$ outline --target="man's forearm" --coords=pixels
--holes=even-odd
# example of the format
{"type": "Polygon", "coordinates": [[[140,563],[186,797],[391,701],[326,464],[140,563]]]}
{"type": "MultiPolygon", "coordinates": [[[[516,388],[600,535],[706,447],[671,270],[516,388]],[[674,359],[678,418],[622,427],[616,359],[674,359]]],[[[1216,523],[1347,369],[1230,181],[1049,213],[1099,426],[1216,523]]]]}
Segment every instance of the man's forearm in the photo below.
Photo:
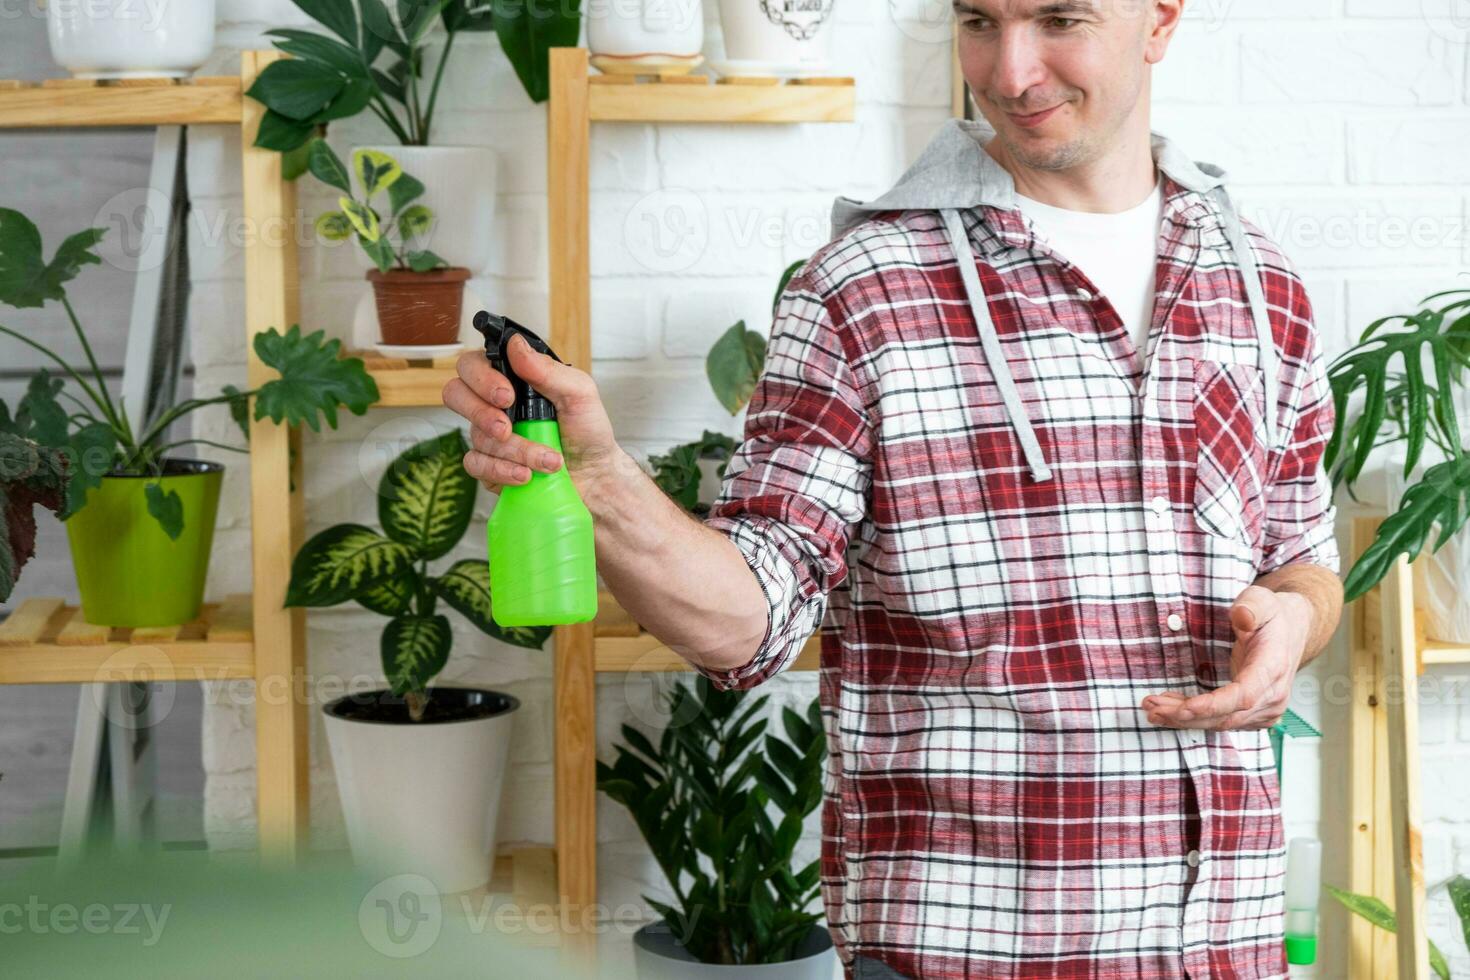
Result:
{"type": "Polygon", "coordinates": [[[673,502],[625,452],[621,449],[602,472],[579,489],[593,516],[598,569],[614,596],[633,619],[685,659],[719,671],[743,665],[752,657],[765,633],[768,613],[763,590],[738,548],[728,537],[701,523],[673,502]]]}
{"type": "Polygon", "coordinates": [[[1301,661],[1303,667],[1322,652],[1330,640],[1339,622],[1343,606],[1343,588],[1340,578],[1329,569],[1309,562],[1284,566],[1258,578],[1255,584],[1279,593],[1288,592],[1297,594],[1306,599],[1311,609],[1311,630],[1301,661]]]}

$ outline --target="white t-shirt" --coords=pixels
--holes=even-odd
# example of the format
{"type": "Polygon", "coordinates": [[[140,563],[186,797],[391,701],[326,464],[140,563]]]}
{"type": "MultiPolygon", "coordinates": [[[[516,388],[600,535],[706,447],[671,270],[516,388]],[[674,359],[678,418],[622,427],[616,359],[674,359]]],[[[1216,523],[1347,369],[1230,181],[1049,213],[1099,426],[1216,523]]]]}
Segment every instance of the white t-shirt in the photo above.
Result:
{"type": "Polygon", "coordinates": [[[1115,213],[1089,213],[1054,207],[1017,194],[1020,208],[1049,239],[1053,250],[1078,267],[1098,287],[1117,312],[1134,343],[1139,365],[1144,361],[1155,296],[1156,253],[1162,210],[1162,183],[1160,179],[1147,199],[1130,209],[1115,213]]]}

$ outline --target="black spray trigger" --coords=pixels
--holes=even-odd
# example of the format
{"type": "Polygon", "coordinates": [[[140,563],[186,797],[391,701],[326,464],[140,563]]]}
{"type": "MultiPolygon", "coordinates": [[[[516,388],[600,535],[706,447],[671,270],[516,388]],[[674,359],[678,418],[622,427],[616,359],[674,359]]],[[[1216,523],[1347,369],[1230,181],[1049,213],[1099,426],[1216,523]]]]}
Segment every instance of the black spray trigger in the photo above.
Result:
{"type": "Polygon", "coordinates": [[[508,412],[511,422],[535,420],[556,420],[555,406],[550,399],[538,392],[512,369],[508,355],[508,345],[514,336],[521,335],[533,349],[561,362],[561,360],[543,339],[534,332],[507,317],[480,310],[473,317],[473,326],[485,337],[485,354],[492,367],[506,376],[511,383],[514,399],[508,412]]]}

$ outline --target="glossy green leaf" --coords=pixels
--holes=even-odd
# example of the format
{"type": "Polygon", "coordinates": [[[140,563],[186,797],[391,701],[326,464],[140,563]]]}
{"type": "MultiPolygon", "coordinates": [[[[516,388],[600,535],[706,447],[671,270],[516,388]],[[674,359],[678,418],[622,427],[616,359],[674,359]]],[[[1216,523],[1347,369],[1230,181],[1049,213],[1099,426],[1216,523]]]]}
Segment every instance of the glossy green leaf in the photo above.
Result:
{"type": "Polygon", "coordinates": [[[350,175],[344,163],[332,149],[325,139],[315,138],[308,145],[308,162],[310,170],[317,179],[349,195],[351,194],[350,175]]]}
{"type": "Polygon", "coordinates": [[[1463,875],[1457,875],[1448,882],[1447,889],[1453,906],[1460,921],[1463,939],[1470,949],[1470,879],[1463,875]]]}
{"type": "Polygon", "coordinates": [[[233,385],[224,385],[221,391],[230,398],[227,405],[232,419],[239,428],[245,441],[249,443],[249,396],[233,385]]]}
{"type": "Polygon", "coordinates": [[[358,594],[354,597],[359,604],[372,611],[392,617],[401,615],[411,610],[414,598],[420,581],[417,572],[410,567],[394,578],[386,579],[358,594]]]}
{"type": "Polygon", "coordinates": [[[366,109],[376,93],[376,86],[369,78],[349,78],[337,96],[307,121],[316,124],[323,124],[336,120],[354,117],[366,109]]]}
{"type": "Polygon", "coordinates": [[[1434,546],[1435,551],[1464,525],[1470,514],[1470,454],[1428,468],[1419,482],[1407,489],[1397,511],[1382,522],[1374,538],[1347,575],[1344,585],[1346,601],[1351,601],[1361,596],[1382,580],[1399,556],[1404,554],[1411,562],[1417,557],[1435,527],[1439,527],[1439,536],[1434,546]]]}
{"type": "Polygon", "coordinates": [[[401,172],[397,180],[393,182],[389,189],[390,210],[393,215],[398,215],[404,208],[423,194],[425,190],[424,184],[413,176],[405,172],[401,172]]]}
{"type": "Polygon", "coordinates": [[[450,0],[417,0],[412,16],[403,21],[403,34],[411,45],[417,45],[421,43],[432,28],[436,20],[448,4],[450,0]]]}
{"type": "Polygon", "coordinates": [[[368,200],[379,191],[389,189],[402,173],[401,167],[394,158],[385,153],[365,148],[359,148],[352,154],[353,168],[368,200]]]}
{"type": "Polygon", "coordinates": [[[347,80],[337,71],[319,62],[292,58],[273,62],[260,72],[246,94],[285,118],[299,122],[310,120],[324,109],[342,90],[347,80]]]}
{"type": "Polygon", "coordinates": [[[581,23],[580,0],[494,0],[492,6],[494,27],[502,48],[531,100],[536,103],[545,102],[549,96],[549,50],[554,47],[575,47],[579,37],[581,23]]]}
{"type": "Polygon", "coordinates": [[[469,448],[460,429],[455,428],[438,437],[423,441],[407,449],[392,461],[378,484],[378,518],[384,532],[388,537],[408,547],[420,558],[434,559],[446,554],[462,538],[471,518],[479,482],[464,469],[463,459],[469,448]]]}
{"type": "Polygon", "coordinates": [[[182,533],[184,526],[183,504],[180,496],[176,490],[164,491],[160,484],[150,481],[144,487],[147,510],[156,520],[171,540],[177,540],[182,533]]]}
{"type": "Polygon", "coordinates": [[[309,16],[332,31],[349,44],[354,46],[358,44],[358,23],[352,0],[293,0],[296,6],[309,16]]]}
{"type": "Polygon", "coordinates": [[[444,9],[441,15],[446,31],[453,33],[461,31],[469,31],[476,32],[494,30],[494,22],[489,0],[453,0],[444,9]]]}
{"type": "Polygon", "coordinates": [[[407,692],[423,690],[447,662],[452,636],[448,619],[442,615],[424,616],[400,616],[389,621],[382,634],[380,650],[383,670],[394,694],[401,695],[407,692]]]}
{"type": "Polygon", "coordinates": [[[430,584],[436,595],[462,614],[483,633],[512,645],[529,649],[541,649],[553,631],[550,626],[524,627],[502,627],[494,622],[491,611],[491,598],[488,563],[479,559],[466,559],[454,563],[442,576],[432,579],[430,584]]]}
{"type": "Polygon", "coordinates": [[[62,516],[64,520],[84,507],[89,491],[101,485],[102,477],[113,470],[117,459],[117,440],[115,431],[106,423],[95,422],[82,426],[72,433],[63,450],[68,468],[66,508],[62,516]]]}
{"type": "Polygon", "coordinates": [[[343,194],[338,199],[339,207],[357,233],[367,242],[377,242],[381,237],[381,229],[376,212],[371,208],[343,194]]]}
{"type": "Polygon", "coordinates": [[[717,399],[733,416],[750,400],[763,366],[766,348],[765,338],[758,332],[748,330],[743,320],[731,326],[713,345],[706,358],[706,373],[717,399]]]}
{"type": "Polygon", "coordinates": [[[355,235],[354,225],[347,215],[339,211],[323,213],[315,221],[314,228],[318,236],[325,240],[334,241],[344,240],[355,235]]]}
{"type": "Polygon", "coordinates": [[[328,606],[347,601],[367,592],[385,580],[399,577],[412,568],[414,557],[410,550],[366,527],[355,524],[340,524],[322,531],[306,542],[294,558],[285,606],[328,606]]]}
{"type": "MultiPolygon", "coordinates": [[[[1365,919],[1371,923],[1392,933],[1396,933],[1396,918],[1392,910],[1383,902],[1375,897],[1353,893],[1325,884],[1326,890],[1351,912],[1365,919]]],[[[1451,980],[1448,962],[1432,940],[1428,940],[1431,969],[1443,980],[1451,980]]]]}
{"type": "Polygon", "coordinates": [[[309,151],[308,144],[304,143],[294,149],[287,150],[282,155],[282,178],[287,181],[294,181],[308,171],[308,159],[309,151]]]}
{"type": "Polygon", "coordinates": [[[408,207],[397,216],[397,227],[403,237],[408,237],[428,232],[434,220],[433,212],[425,205],[419,204],[408,207]]]}
{"type": "Polygon", "coordinates": [[[391,245],[384,239],[380,238],[375,241],[369,241],[359,236],[358,241],[364,251],[380,271],[386,272],[394,266],[395,256],[391,245]]]}
{"type": "Polygon", "coordinates": [[[265,32],[271,37],[276,48],[297,58],[317,62],[347,76],[366,79],[367,75],[361,56],[355,48],[329,37],[311,32],[294,29],[275,29],[265,32]]]}
{"type": "Polygon", "coordinates": [[[365,59],[370,66],[378,52],[390,41],[398,44],[402,44],[402,38],[385,5],[381,0],[360,0],[363,34],[363,51],[365,59]]]}
{"type": "Polygon", "coordinates": [[[256,147],[287,153],[297,150],[306,144],[316,133],[316,126],[312,123],[291,119],[271,109],[267,109],[261,120],[254,143],[256,147]]]}
{"type": "Polygon", "coordinates": [[[76,276],[84,264],[100,264],[101,259],[93,250],[103,235],[104,229],[96,228],[73,234],[64,240],[49,263],[43,259],[41,235],[32,221],[19,211],[0,207],[0,302],[18,308],[40,307],[48,300],[61,300],[65,294],[62,285],[76,276]]]}
{"type": "Polygon", "coordinates": [[[289,425],[307,424],[313,431],[319,431],[322,416],[331,428],[337,428],[337,408],[345,406],[353,415],[362,415],[379,396],[375,381],[367,374],[362,359],[340,357],[340,340],[326,340],[323,330],[303,336],[298,325],[293,325],[284,336],[273,329],[254,335],[254,350],[263,363],[279,372],[279,377],[264,384],[256,393],[255,419],[269,418],[278,424],[284,420],[289,425]]]}
{"type": "Polygon", "coordinates": [[[447,267],[448,263],[442,258],[432,251],[426,249],[410,252],[407,256],[410,268],[416,272],[427,272],[439,268],[447,267]]]}
{"type": "Polygon", "coordinates": [[[701,478],[699,459],[717,459],[727,462],[733,454],[737,445],[734,439],[721,433],[706,430],[699,441],[674,447],[665,454],[650,454],[649,463],[655,468],[654,482],[687,511],[696,514],[700,506],[698,500],[701,478]]]}

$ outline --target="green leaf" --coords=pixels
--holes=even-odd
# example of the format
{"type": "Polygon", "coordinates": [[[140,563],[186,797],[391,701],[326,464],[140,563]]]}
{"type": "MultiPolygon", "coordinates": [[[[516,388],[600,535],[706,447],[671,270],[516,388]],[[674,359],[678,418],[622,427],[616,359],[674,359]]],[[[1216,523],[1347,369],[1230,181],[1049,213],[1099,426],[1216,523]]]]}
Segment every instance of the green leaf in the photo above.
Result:
{"type": "Polygon", "coordinates": [[[287,181],[294,181],[308,171],[308,144],[303,144],[282,154],[282,178],[287,181]]]}
{"type": "Polygon", "coordinates": [[[293,120],[268,108],[260,122],[254,146],[286,153],[300,149],[316,133],[316,127],[312,123],[293,120]]]}
{"type": "Polygon", "coordinates": [[[446,32],[453,33],[464,31],[489,31],[494,29],[494,22],[488,0],[454,0],[444,8],[441,16],[446,32]]]}
{"type": "Polygon", "coordinates": [[[315,138],[308,145],[308,162],[311,173],[322,182],[347,194],[351,195],[350,175],[345,165],[324,139],[315,138]]]}
{"type": "Polygon", "coordinates": [[[366,79],[367,75],[358,51],[354,48],[326,36],[307,31],[292,29],[273,29],[265,33],[272,38],[275,47],[300,59],[318,62],[348,76],[366,79]]]}
{"type": "Polygon", "coordinates": [[[471,519],[478,481],[464,469],[463,459],[469,448],[461,431],[456,428],[438,437],[423,441],[404,451],[389,466],[378,484],[378,514],[380,524],[388,537],[408,547],[420,558],[433,559],[443,556],[461,539],[471,519]]]}
{"type": "Polygon", "coordinates": [[[1352,567],[1344,582],[1346,600],[1351,601],[1362,596],[1383,579],[1400,555],[1406,555],[1411,562],[1419,555],[1430,534],[1437,524],[1441,532],[1432,550],[1437,550],[1470,518],[1470,454],[1429,467],[1419,482],[1410,487],[1404,494],[1398,510],[1380,524],[1373,540],[1352,567]]]}
{"type": "Polygon", "coordinates": [[[429,581],[434,592],[485,634],[515,646],[531,649],[541,649],[553,630],[548,626],[526,627],[502,627],[495,623],[491,613],[491,599],[488,562],[477,559],[466,559],[454,563],[444,575],[429,581]]]}
{"type": "Polygon", "coordinates": [[[324,124],[331,121],[353,117],[365,110],[376,93],[376,85],[369,78],[348,78],[340,93],[308,121],[314,124],[324,124]]]}
{"type": "Polygon", "coordinates": [[[1461,924],[1462,934],[1467,947],[1470,947],[1470,879],[1463,875],[1457,875],[1447,883],[1448,893],[1461,924]]]}
{"type": "Polygon", "coordinates": [[[0,208],[0,302],[18,308],[41,307],[46,300],[61,300],[65,294],[62,284],[75,277],[84,264],[100,264],[100,259],[92,250],[104,233],[104,229],[91,229],[71,235],[63,243],[49,264],[43,260],[41,237],[37,228],[25,215],[12,209],[0,208]]]}
{"type": "Polygon", "coordinates": [[[254,335],[254,350],[262,362],[280,373],[280,377],[265,383],[256,393],[255,419],[269,418],[278,424],[284,419],[288,425],[307,424],[314,431],[320,431],[319,418],[324,415],[329,426],[336,429],[338,406],[345,407],[354,415],[362,415],[379,396],[375,381],[366,373],[362,359],[339,357],[341,342],[335,339],[327,341],[322,330],[302,337],[299,326],[293,325],[284,336],[273,329],[254,335]]]}
{"type": "Polygon", "coordinates": [[[414,598],[420,587],[421,581],[417,572],[410,568],[401,573],[398,577],[384,580],[378,584],[367,589],[354,597],[359,604],[372,611],[392,617],[398,616],[410,611],[414,598]]]}
{"type": "Polygon", "coordinates": [[[692,513],[697,512],[701,472],[698,463],[700,459],[719,459],[728,461],[735,451],[736,443],[730,436],[706,430],[699,441],[674,447],[667,454],[650,454],[649,461],[655,470],[655,483],[686,510],[692,513]]]}
{"type": "Polygon", "coordinates": [[[57,451],[11,433],[2,433],[0,437],[0,516],[7,533],[0,535],[0,601],[8,601],[24,566],[34,556],[36,539],[35,507],[40,506],[59,515],[64,505],[66,474],[65,462],[57,451]]]}
{"type": "Polygon", "coordinates": [[[176,490],[171,490],[165,493],[161,485],[155,482],[151,482],[144,485],[144,490],[148,512],[154,517],[171,540],[177,540],[183,531],[184,523],[183,503],[180,496],[176,490]]]}
{"type": "Polygon", "coordinates": [[[451,641],[451,632],[448,620],[442,615],[425,616],[403,616],[390,620],[383,632],[381,642],[382,667],[394,694],[401,695],[407,692],[423,690],[447,662],[451,641]]]}
{"type": "Polygon", "coordinates": [[[385,5],[381,0],[360,0],[362,19],[364,60],[370,65],[385,44],[389,42],[402,43],[402,38],[385,5]]]}
{"type": "Polygon", "coordinates": [[[433,26],[435,20],[450,0],[417,0],[413,16],[404,21],[404,33],[409,43],[416,46],[420,44],[433,26]]]}
{"type": "Polygon", "coordinates": [[[369,241],[359,236],[358,241],[364,251],[380,271],[385,272],[392,268],[395,257],[391,245],[385,240],[380,238],[376,241],[369,241]]]}
{"type": "Polygon", "coordinates": [[[803,259],[792,263],[784,270],[779,279],[772,302],[772,314],[774,315],[779,307],[780,299],[791,279],[807,260],[803,259]]]}
{"type": "Polygon", "coordinates": [[[26,392],[17,406],[17,419],[20,433],[44,446],[59,448],[68,445],[70,424],[67,412],[57,398],[64,384],[63,379],[52,376],[44,367],[29,379],[26,392]]]}
{"type": "Polygon", "coordinates": [[[431,226],[434,218],[433,213],[426,205],[418,204],[408,208],[398,215],[397,220],[398,230],[405,238],[427,232],[431,226]]]}
{"type": "Polygon", "coordinates": [[[531,100],[537,103],[545,102],[549,96],[549,50],[554,47],[576,47],[581,25],[580,0],[495,0],[492,4],[494,26],[502,48],[531,100]]]}
{"type": "Polygon", "coordinates": [[[394,158],[385,153],[365,148],[359,148],[352,153],[353,169],[364,190],[365,196],[370,200],[378,191],[388,189],[399,177],[402,173],[401,167],[394,158]]]}
{"type": "Polygon", "coordinates": [[[412,570],[414,558],[409,549],[380,535],[367,527],[355,524],[340,524],[320,532],[305,543],[293,560],[285,605],[315,607],[335,605],[363,595],[385,581],[399,577],[412,570]]]}
{"type": "Polygon", "coordinates": [[[748,330],[743,320],[731,326],[712,347],[706,359],[706,373],[717,398],[732,415],[737,414],[752,396],[764,362],[766,346],[765,338],[757,332],[748,330]]]}
{"type": "Polygon", "coordinates": [[[404,207],[423,194],[425,187],[421,181],[406,172],[402,172],[389,188],[389,196],[391,213],[396,216],[402,211],[404,207]]]}
{"type": "Polygon", "coordinates": [[[373,69],[371,73],[374,82],[380,91],[388,97],[400,103],[406,103],[406,93],[403,83],[386,73],[378,69],[373,69]]]}
{"type": "Polygon", "coordinates": [[[116,433],[107,423],[95,422],[81,427],[71,436],[63,450],[66,457],[68,474],[66,506],[62,516],[63,521],[80,510],[85,504],[88,491],[101,485],[102,477],[113,470],[116,461],[117,449],[116,433]]]}
{"type": "Polygon", "coordinates": [[[350,45],[358,45],[358,22],[351,0],[293,0],[296,6],[319,23],[331,30],[350,45]]]}
{"type": "Polygon", "coordinates": [[[432,251],[426,249],[409,252],[408,257],[409,266],[415,272],[427,272],[437,268],[447,267],[448,262],[432,251]]]}
{"type": "Polygon", "coordinates": [[[269,64],[257,77],[246,94],[280,115],[299,122],[310,120],[325,108],[342,90],[346,81],[340,73],[331,68],[317,62],[298,59],[284,59],[269,64]]]}
{"type": "Polygon", "coordinates": [[[339,206],[359,236],[368,242],[377,243],[381,237],[381,229],[376,212],[368,206],[343,195],[338,198],[339,206]]]}
{"type": "Polygon", "coordinates": [[[355,233],[354,227],[347,215],[339,211],[323,213],[316,219],[314,226],[316,233],[323,239],[331,241],[338,241],[347,239],[355,233]]]}
{"type": "MultiPolygon", "coordinates": [[[[1351,912],[1360,916],[1376,926],[1392,933],[1396,933],[1396,918],[1392,910],[1383,902],[1375,897],[1348,892],[1326,883],[1326,890],[1351,912]]],[[[1431,967],[1442,980],[1451,980],[1447,960],[1431,939],[1429,943],[1429,956],[1431,967]]]]}

